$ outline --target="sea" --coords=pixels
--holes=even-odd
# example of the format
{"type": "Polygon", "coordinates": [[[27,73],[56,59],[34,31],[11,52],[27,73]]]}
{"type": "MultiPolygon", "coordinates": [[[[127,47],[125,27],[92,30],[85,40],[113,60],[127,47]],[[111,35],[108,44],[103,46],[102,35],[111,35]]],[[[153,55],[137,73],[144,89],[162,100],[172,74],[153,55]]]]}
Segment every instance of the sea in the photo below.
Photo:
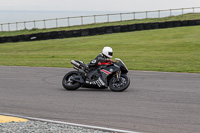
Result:
{"type": "Polygon", "coordinates": [[[142,12],[136,13],[132,12],[110,11],[16,11],[12,10],[8,11],[1,11],[0,9],[0,31],[13,31],[27,29],[40,29],[47,28],[64,27],[78,25],[97,23],[120,21],[138,19],[149,18],[153,18],[164,17],[172,15],[180,15],[182,12],[175,11],[170,13],[169,11],[157,12],[148,12],[150,13],[142,12]]]}
{"type": "MultiPolygon", "coordinates": [[[[113,11],[0,11],[0,31],[16,30],[27,29],[40,28],[38,29],[47,28],[62,27],[78,25],[84,24],[95,23],[94,20],[94,15],[98,15],[111,14],[119,13],[121,12],[113,11]],[[90,17],[82,17],[81,19],[81,16],[92,16],[90,17]],[[43,21],[46,20],[45,22],[43,21]],[[27,23],[22,23],[25,22],[27,23]]],[[[96,23],[100,22],[104,22],[104,19],[107,19],[107,17],[99,16],[95,17],[96,21],[96,23]]]]}

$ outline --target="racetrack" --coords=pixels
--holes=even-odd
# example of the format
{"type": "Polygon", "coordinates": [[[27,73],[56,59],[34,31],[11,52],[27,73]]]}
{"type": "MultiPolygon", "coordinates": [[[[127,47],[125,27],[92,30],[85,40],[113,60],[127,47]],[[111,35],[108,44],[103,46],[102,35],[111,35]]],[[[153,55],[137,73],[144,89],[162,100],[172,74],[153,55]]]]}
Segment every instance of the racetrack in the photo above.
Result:
{"type": "Polygon", "coordinates": [[[0,113],[7,113],[39,118],[55,120],[82,124],[128,130],[143,132],[166,133],[199,133],[200,129],[200,74],[175,73],[157,72],[129,71],[129,75],[131,79],[131,84],[128,90],[119,93],[108,90],[110,89],[102,90],[82,88],[76,91],[67,91],[62,87],[61,82],[64,74],[74,69],[62,68],[11,67],[0,66],[0,113]]]}

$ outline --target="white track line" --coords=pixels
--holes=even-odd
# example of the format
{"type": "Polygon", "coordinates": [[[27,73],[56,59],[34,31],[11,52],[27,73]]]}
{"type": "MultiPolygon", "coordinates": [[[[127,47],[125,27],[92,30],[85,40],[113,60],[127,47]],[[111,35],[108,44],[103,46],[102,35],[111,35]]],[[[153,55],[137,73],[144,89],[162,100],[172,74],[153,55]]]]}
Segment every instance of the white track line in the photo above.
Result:
{"type": "Polygon", "coordinates": [[[85,125],[81,124],[73,123],[58,121],[51,120],[38,118],[30,117],[26,117],[18,115],[13,114],[1,113],[0,114],[1,115],[16,117],[27,119],[31,120],[40,121],[49,122],[53,123],[64,124],[74,126],[83,127],[93,129],[102,130],[114,132],[127,133],[139,133],[139,132],[124,130],[110,128],[102,127],[95,126],[85,125]]]}

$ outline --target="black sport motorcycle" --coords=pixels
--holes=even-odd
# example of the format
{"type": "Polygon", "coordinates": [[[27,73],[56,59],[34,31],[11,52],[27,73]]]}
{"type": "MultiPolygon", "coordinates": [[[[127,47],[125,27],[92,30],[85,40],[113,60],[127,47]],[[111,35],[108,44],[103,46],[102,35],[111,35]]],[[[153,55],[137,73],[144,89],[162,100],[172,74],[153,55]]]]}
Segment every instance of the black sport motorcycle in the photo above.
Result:
{"type": "Polygon", "coordinates": [[[130,83],[130,78],[127,76],[128,70],[125,64],[120,59],[116,58],[116,61],[109,65],[104,65],[100,66],[95,69],[89,68],[88,65],[85,64],[81,61],[79,61],[71,60],[71,64],[75,65],[74,66],[73,68],[78,71],[72,71],[67,73],[64,77],[62,81],[62,83],[63,87],[67,90],[76,90],[80,87],[82,86],[100,88],[107,88],[109,87],[112,91],[117,92],[121,92],[125,90],[129,87],[130,83]]]}

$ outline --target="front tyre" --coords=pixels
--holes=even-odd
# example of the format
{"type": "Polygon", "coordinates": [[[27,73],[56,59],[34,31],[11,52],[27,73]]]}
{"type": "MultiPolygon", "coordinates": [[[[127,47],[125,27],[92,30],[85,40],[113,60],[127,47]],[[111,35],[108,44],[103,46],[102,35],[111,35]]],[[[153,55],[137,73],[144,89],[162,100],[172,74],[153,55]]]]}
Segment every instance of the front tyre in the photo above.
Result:
{"type": "Polygon", "coordinates": [[[82,85],[78,82],[75,82],[69,79],[73,77],[73,76],[77,76],[78,74],[78,72],[76,71],[72,71],[68,73],[63,77],[62,83],[63,87],[67,90],[76,90],[82,85]]]}
{"type": "Polygon", "coordinates": [[[122,74],[119,80],[117,80],[117,79],[114,75],[109,82],[109,86],[112,91],[117,92],[121,92],[125,90],[129,87],[130,83],[130,78],[126,75],[122,74]]]}

